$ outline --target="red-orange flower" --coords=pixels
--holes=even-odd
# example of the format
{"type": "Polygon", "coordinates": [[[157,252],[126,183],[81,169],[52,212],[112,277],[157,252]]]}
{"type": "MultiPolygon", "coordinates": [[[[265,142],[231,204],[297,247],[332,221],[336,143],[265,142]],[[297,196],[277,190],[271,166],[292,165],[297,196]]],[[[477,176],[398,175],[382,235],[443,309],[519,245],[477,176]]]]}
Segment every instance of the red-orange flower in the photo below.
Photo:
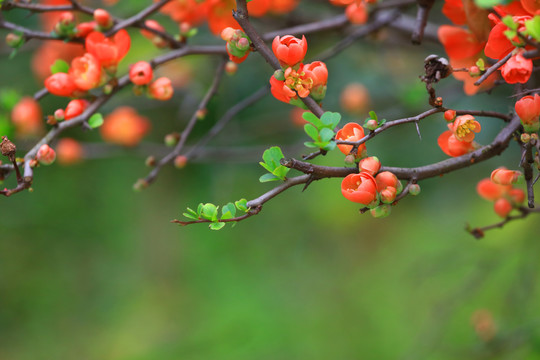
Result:
{"type": "Polygon", "coordinates": [[[370,101],[369,91],[365,86],[359,83],[349,83],[343,90],[340,96],[340,102],[341,106],[345,111],[353,113],[359,113],[365,111],[370,101]]]}
{"type": "Polygon", "coordinates": [[[92,32],[86,37],[85,44],[87,51],[96,57],[103,67],[112,67],[117,65],[129,51],[130,45],[130,37],[125,29],[122,29],[110,38],[106,38],[104,34],[100,32],[92,32]]]}
{"type": "Polygon", "coordinates": [[[440,135],[438,139],[438,144],[442,151],[446,154],[450,156],[455,157],[460,156],[466,154],[471,151],[474,150],[474,146],[473,142],[469,142],[463,141],[458,140],[451,130],[447,130],[440,135]]]}
{"type": "Polygon", "coordinates": [[[323,100],[325,96],[326,92],[326,88],[328,75],[328,71],[326,66],[324,62],[318,61],[313,62],[303,66],[303,70],[306,78],[312,81],[310,93],[315,100],[319,102],[323,100]]]}
{"type": "Polygon", "coordinates": [[[272,44],[272,49],[274,53],[280,62],[282,66],[293,66],[302,61],[306,55],[307,49],[307,42],[304,35],[301,40],[291,35],[287,35],[282,37],[278,36],[275,37],[272,44]]]}
{"type": "Polygon", "coordinates": [[[43,129],[43,116],[41,108],[38,102],[31,97],[24,97],[13,107],[11,114],[11,119],[15,127],[18,134],[23,136],[32,135],[39,135],[43,129]]]}
{"type": "Polygon", "coordinates": [[[376,181],[371,174],[364,172],[357,174],[348,174],[343,180],[341,186],[341,190],[344,197],[351,201],[362,204],[366,206],[373,202],[377,197],[376,181]]]}
{"type": "Polygon", "coordinates": [[[368,17],[367,7],[365,1],[356,1],[349,5],[348,5],[345,11],[345,14],[348,20],[353,24],[363,24],[367,21],[368,17]]]}
{"type": "Polygon", "coordinates": [[[77,86],[72,77],[71,77],[66,73],[55,73],[45,79],[44,84],[47,89],[51,94],[59,96],[71,97],[78,90],[77,86]]]}
{"type": "Polygon", "coordinates": [[[365,171],[363,172],[367,172],[373,176],[380,170],[381,165],[380,161],[377,157],[373,156],[362,159],[362,160],[359,161],[358,165],[360,172],[365,171]]]}
{"type": "MultiPolygon", "coordinates": [[[[350,141],[357,141],[361,139],[365,136],[363,128],[359,124],[355,123],[347,123],[344,127],[337,132],[336,137],[337,140],[350,141]]],[[[346,155],[348,155],[352,149],[354,145],[337,144],[339,150],[346,155]]],[[[365,156],[366,150],[365,144],[361,144],[358,148],[357,154],[354,154],[356,158],[360,158],[365,156]]]]}
{"type": "Polygon", "coordinates": [[[481,127],[479,123],[475,119],[472,115],[467,114],[467,115],[458,116],[453,123],[448,124],[448,128],[452,131],[457,140],[461,141],[470,142],[474,141],[475,133],[481,132],[481,127]]]}
{"type": "Polygon", "coordinates": [[[526,129],[526,131],[538,131],[539,124],[540,108],[540,97],[537,93],[533,96],[526,96],[517,101],[515,105],[515,109],[517,114],[520,118],[523,125],[526,129]]]}
{"type": "Polygon", "coordinates": [[[297,98],[296,93],[287,86],[286,86],[284,81],[277,80],[272,74],[270,79],[271,91],[272,95],[278,100],[287,103],[289,103],[291,99],[297,98]]]}
{"type": "Polygon", "coordinates": [[[100,63],[96,57],[90,53],[86,53],[83,57],[77,57],[72,60],[70,69],[68,74],[73,80],[78,88],[85,91],[95,88],[98,86],[101,80],[101,68],[100,63]]]}
{"type": "Polygon", "coordinates": [[[531,59],[527,59],[522,56],[520,52],[510,58],[501,68],[501,73],[505,81],[510,84],[521,83],[526,83],[529,79],[532,73],[533,63],[531,59]]]}
{"type": "Polygon", "coordinates": [[[118,108],[104,118],[104,123],[100,128],[101,135],[105,141],[125,146],[133,146],[137,145],[145,134],[149,131],[150,125],[149,121],[144,117],[140,116],[133,108],[126,106],[118,108]]]}

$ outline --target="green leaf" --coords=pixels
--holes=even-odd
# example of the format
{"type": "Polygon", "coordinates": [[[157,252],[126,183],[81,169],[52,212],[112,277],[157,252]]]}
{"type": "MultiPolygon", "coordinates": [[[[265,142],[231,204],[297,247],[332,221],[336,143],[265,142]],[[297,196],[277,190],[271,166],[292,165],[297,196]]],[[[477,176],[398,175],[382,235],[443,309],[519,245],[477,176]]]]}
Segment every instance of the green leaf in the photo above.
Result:
{"type": "Polygon", "coordinates": [[[281,180],[279,178],[274,175],[270,173],[269,173],[262,175],[259,179],[260,182],[264,182],[275,181],[281,180]]]}
{"type": "Polygon", "coordinates": [[[378,120],[378,117],[376,113],[374,112],[376,111],[370,111],[369,114],[370,118],[376,120],[378,120]]]}
{"type": "Polygon", "coordinates": [[[259,162],[260,165],[268,171],[271,172],[275,169],[274,168],[263,162],[259,162]]]}
{"type": "Polygon", "coordinates": [[[316,146],[314,142],[304,142],[304,144],[306,147],[313,148],[318,148],[317,144],[316,146]]]}
{"type": "Polygon", "coordinates": [[[183,213],[183,216],[187,218],[195,220],[199,220],[198,217],[193,215],[189,213],[183,213]]]}
{"type": "Polygon", "coordinates": [[[333,129],[338,125],[341,119],[341,115],[339,113],[335,112],[325,112],[321,117],[321,122],[325,125],[324,127],[328,128],[333,129]]]}
{"type": "Polygon", "coordinates": [[[331,140],[334,136],[335,135],[334,131],[328,128],[323,128],[320,132],[320,140],[323,142],[327,142],[331,140]]]}
{"type": "Polygon", "coordinates": [[[97,128],[101,126],[104,122],[103,116],[99,113],[95,113],[89,118],[88,123],[91,128],[97,128]]]}
{"type": "Polygon", "coordinates": [[[274,169],[279,166],[280,166],[280,160],[285,157],[284,156],[281,149],[279,147],[275,146],[266,150],[263,154],[263,159],[266,164],[270,166],[274,166],[271,168],[274,169]]]}
{"type": "Polygon", "coordinates": [[[272,173],[272,174],[276,176],[282,180],[285,180],[285,177],[288,172],[290,169],[282,165],[281,165],[275,169],[272,173]]]}
{"type": "Polygon", "coordinates": [[[201,203],[198,205],[197,212],[197,216],[201,217],[202,215],[202,213],[204,205],[205,204],[201,203]]]}
{"type": "Polygon", "coordinates": [[[208,203],[203,205],[202,212],[202,217],[208,220],[215,221],[217,220],[218,208],[217,206],[211,203],[208,203]]]}
{"type": "Polygon", "coordinates": [[[532,37],[537,41],[540,41],[540,16],[536,15],[533,19],[525,21],[525,26],[528,34],[532,37]]]}
{"type": "Polygon", "coordinates": [[[324,125],[320,119],[312,113],[310,112],[304,112],[303,116],[302,114],[303,119],[311,123],[317,128],[322,128],[324,125]]]}
{"type": "Polygon", "coordinates": [[[212,222],[209,226],[210,229],[213,230],[218,230],[222,229],[225,225],[225,223],[223,222],[212,222]]]}
{"type": "Polygon", "coordinates": [[[518,25],[514,20],[512,16],[508,15],[506,16],[505,16],[501,19],[504,24],[510,29],[512,30],[516,30],[518,29],[518,25]]]}
{"type": "Polygon", "coordinates": [[[323,150],[330,151],[334,150],[337,145],[336,142],[332,141],[325,146],[324,145],[323,150]]]}
{"type": "Polygon", "coordinates": [[[234,204],[232,203],[228,203],[228,204],[222,207],[222,215],[221,219],[223,220],[226,219],[230,219],[235,217],[236,213],[236,208],[234,204]]]}
{"type": "Polygon", "coordinates": [[[57,59],[51,66],[50,68],[51,74],[62,73],[68,73],[70,65],[65,61],[61,59],[57,59]]]}
{"type": "Polygon", "coordinates": [[[241,199],[235,202],[235,204],[236,208],[241,211],[246,212],[248,211],[247,202],[247,200],[245,199],[241,199]]]}
{"type": "Polygon", "coordinates": [[[317,129],[311,124],[305,124],[304,127],[304,129],[307,135],[313,139],[315,141],[319,140],[319,133],[317,129]]]}

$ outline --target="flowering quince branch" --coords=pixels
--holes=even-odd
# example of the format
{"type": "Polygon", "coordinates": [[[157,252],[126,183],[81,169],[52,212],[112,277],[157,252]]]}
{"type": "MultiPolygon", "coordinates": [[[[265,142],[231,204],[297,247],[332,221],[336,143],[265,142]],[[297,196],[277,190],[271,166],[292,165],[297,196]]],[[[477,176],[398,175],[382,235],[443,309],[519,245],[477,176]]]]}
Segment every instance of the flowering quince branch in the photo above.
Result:
{"type": "MultiPolygon", "coordinates": [[[[307,161],[338,147],[351,167],[322,166],[285,157],[279,147],[273,147],[264,152],[262,166],[271,173],[262,176],[261,181],[280,181],[278,186],[250,201],[244,199],[222,206],[223,216],[217,217],[218,207],[212,204],[200,204],[196,211],[187,208],[189,221],[172,220],[178,224],[210,223],[210,229],[218,230],[228,222],[241,221],[259,213],[265,203],[292,187],[303,184],[305,189],[314,181],[326,178],[344,178],[341,190],[346,199],[362,204],[361,213],[370,210],[374,217],[388,216],[391,207],[408,195],[420,193],[418,181],[467,167],[502,153],[513,138],[522,148],[521,166],[527,186],[529,209],[521,206],[525,192],[511,187],[520,172],[500,168],[495,170],[479,194],[495,201],[495,212],[506,219],[501,223],[468,231],[475,235],[538,211],[534,203],[534,163],[538,168],[540,99],[537,89],[532,90],[525,88],[532,72],[534,58],[538,56],[540,30],[529,26],[525,32],[523,18],[505,18],[498,6],[494,6],[490,24],[486,11],[478,10],[472,2],[465,4],[471,8],[464,12],[461,0],[445,1],[442,13],[449,14],[452,21],[467,25],[470,29],[440,26],[438,36],[448,54],[449,60],[433,55],[426,58],[424,80],[432,108],[417,115],[390,121],[380,120],[373,110],[363,126],[352,122],[338,127],[341,114],[322,111],[321,103],[326,93],[328,73],[324,60],[336,55],[361,38],[384,27],[393,28],[411,34],[413,43],[420,44],[423,39],[432,40],[436,31],[427,19],[434,0],[396,0],[371,5],[372,1],[331,1],[348,5],[345,14],[305,24],[293,23],[292,27],[260,34],[248,17],[248,7],[262,5],[261,1],[236,0],[236,10],[231,10],[241,29],[227,28],[220,34],[227,45],[188,45],[187,19],[180,27],[180,35],[173,36],[148,17],[158,11],[166,13],[177,5],[177,0],[156,0],[134,15],[124,19],[112,16],[107,11],[84,6],[73,0],[70,5],[49,5],[5,0],[0,7],[2,11],[18,8],[37,13],[65,11],[73,23],[73,11],[93,15],[96,25],[90,25],[90,31],[97,30],[84,40],[79,32],[44,33],[6,22],[0,13],[0,27],[18,32],[20,36],[8,36],[8,43],[15,49],[29,39],[56,40],[85,44],[88,52],[55,76],[53,80],[70,79],[77,85],[67,84],[68,90],[49,85],[33,95],[37,101],[49,93],[73,98],[65,109],[48,116],[47,123],[53,127],[18,161],[14,154],[15,145],[4,137],[1,153],[10,159],[10,164],[0,164],[0,178],[15,171],[17,187],[0,191],[5,197],[31,187],[35,163],[46,165],[54,160],[55,153],[48,145],[68,128],[81,126],[90,130],[100,125],[98,110],[122,89],[133,83],[135,93],[148,90],[154,98],[169,99],[173,92],[159,88],[151,93],[154,69],[174,59],[195,54],[229,56],[217,65],[213,81],[182,132],[173,136],[174,147],[157,162],[154,155],[146,163],[153,168],[145,178],[138,181],[135,187],[141,188],[155,181],[162,167],[172,162],[182,168],[187,161],[200,157],[208,143],[241,111],[264,97],[270,89],[266,86],[229,107],[217,122],[191,148],[186,145],[198,118],[203,117],[208,104],[218,91],[224,72],[234,71],[250,52],[257,51],[275,71],[271,78],[271,93],[277,99],[312,111],[304,115],[306,134],[313,140],[304,144],[317,150],[302,158],[307,161]],[[382,166],[377,157],[367,156],[366,145],[372,138],[392,127],[414,122],[420,137],[419,122],[437,113],[444,113],[448,128],[436,141],[450,159],[414,168],[382,166]],[[515,88],[519,93],[514,116],[491,111],[451,109],[443,106],[441,97],[437,97],[433,85],[452,74],[457,78],[464,82],[467,95],[493,85],[500,72],[504,80],[500,83],[517,84],[515,88]],[[167,48],[165,53],[147,61],[140,61],[133,65],[128,74],[116,76],[116,64],[126,54],[116,47],[116,35],[122,37],[128,27],[142,29],[157,47],[167,48]],[[312,63],[304,63],[307,49],[306,34],[325,32],[337,29],[344,36],[316,57],[312,63]],[[501,118],[505,124],[490,144],[481,147],[472,140],[482,127],[475,117],[501,118]],[[416,20],[399,10],[418,4],[416,20]],[[498,62],[490,67],[484,66],[484,53],[498,62]],[[291,168],[303,174],[295,177],[286,177],[291,168]],[[90,72],[88,68],[104,72],[103,77],[90,72]],[[508,215],[512,209],[522,212],[520,216],[508,215]],[[107,50],[92,52],[98,45],[107,50]],[[24,177],[19,169],[24,163],[24,177]],[[265,42],[272,41],[272,50],[265,42]],[[407,180],[404,187],[398,180],[407,180]],[[113,56],[115,51],[123,55],[113,56]]],[[[535,2],[521,0],[531,18],[540,8],[535,2]]],[[[195,1],[193,7],[207,6],[206,12],[221,1],[195,1]]],[[[155,154],[161,152],[152,145],[145,147],[155,154]]]]}

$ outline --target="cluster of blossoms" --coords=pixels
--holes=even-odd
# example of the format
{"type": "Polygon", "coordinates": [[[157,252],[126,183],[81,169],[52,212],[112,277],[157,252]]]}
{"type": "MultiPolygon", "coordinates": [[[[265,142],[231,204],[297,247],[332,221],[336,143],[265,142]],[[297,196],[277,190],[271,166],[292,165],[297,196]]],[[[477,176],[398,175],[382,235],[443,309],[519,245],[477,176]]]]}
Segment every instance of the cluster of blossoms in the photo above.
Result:
{"type": "Polygon", "coordinates": [[[521,205],[525,199],[525,194],[523,190],[516,188],[514,188],[512,184],[516,183],[522,174],[518,171],[510,170],[502,167],[493,171],[490,178],[486,178],[480,181],[477,185],[477,193],[483,198],[487,200],[494,201],[494,210],[496,214],[503,218],[507,217],[511,210],[521,205]]]}
{"type": "MultiPolygon", "coordinates": [[[[172,0],[160,9],[161,12],[171,17],[171,19],[180,24],[189,24],[189,26],[196,26],[206,21],[211,31],[215,34],[220,34],[222,30],[228,27],[239,28],[238,24],[232,15],[232,11],[236,8],[236,4],[234,0],[172,0]]],[[[285,14],[293,10],[298,4],[300,0],[257,0],[248,2],[248,11],[250,16],[256,17],[260,17],[269,13],[278,14],[285,14]]]]}
{"type": "Polygon", "coordinates": [[[474,141],[475,133],[480,132],[481,128],[479,123],[473,116],[468,114],[456,117],[456,112],[453,110],[447,110],[444,114],[445,120],[449,122],[448,125],[449,130],[446,131],[441,134],[438,139],[438,145],[444,153],[452,157],[460,156],[474,150],[477,147],[474,141]]]}
{"type": "Polygon", "coordinates": [[[505,5],[498,5],[493,8],[495,14],[477,7],[469,1],[457,0],[445,0],[443,12],[456,26],[443,25],[439,27],[438,36],[450,59],[450,64],[455,68],[468,68],[470,72],[454,72],[454,76],[459,80],[463,81],[465,93],[471,95],[482,89],[492,87],[497,77],[497,73],[493,73],[479,86],[474,86],[475,78],[485,72],[484,63],[485,56],[498,61],[511,54],[509,59],[500,69],[500,73],[505,81],[510,84],[525,83],[529,80],[533,67],[532,60],[523,56],[524,51],[530,48],[525,40],[526,25],[540,9],[540,3],[533,0],[518,0],[505,5]],[[462,25],[467,25],[468,29],[458,27],[462,25]]]}
{"type": "Polygon", "coordinates": [[[226,50],[228,54],[231,61],[237,64],[242,63],[247,57],[251,49],[251,42],[249,38],[243,31],[238,29],[234,29],[231,27],[226,27],[221,33],[221,38],[228,43],[226,45],[226,50]]]}
{"type": "MultiPolygon", "coordinates": [[[[381,163],[377,157],[366,157],[367,153],[365,144],[359,144],[355,152],[353,145],[341,144],[337,144],[340,151],[347,156],[351,156],[355,159],[360,159],[358,163],[359,173],[351,174],[347,175],[343,180],[341,186],[341,190],[344,197],[349,200],[363,205],[371,209],[371,214],[375,217],[384,217],[390,214],[390,208],[389,204],[393,203],[396,197],[402,190],[402,184],[393,173],[386,171],[380,173],[381,163]]],[[[356,123],[348,123],[336,133],[336,140],[350,141],[353,142],[361,140],[365,134],[362,126],[356,123]]]]}
{"type": "Polygon", "coordinates": [[[311,94],[314,100],[320,103],[324,98],[326,94],[328,71],[325,64],[321,61],[317,61],[307,64],[302,63],[307,51],[307,42],[304,35],[301,40],[291,35],[287,35],[282,37],[278,36],[275,37],[272,44],[272,50],[282,66],[282,70],[278,70],[270,77],[271,92],[275,98],[283,102],[290,103],[294,105],[303,106],[298,97],[304,98],[311,94]]]}

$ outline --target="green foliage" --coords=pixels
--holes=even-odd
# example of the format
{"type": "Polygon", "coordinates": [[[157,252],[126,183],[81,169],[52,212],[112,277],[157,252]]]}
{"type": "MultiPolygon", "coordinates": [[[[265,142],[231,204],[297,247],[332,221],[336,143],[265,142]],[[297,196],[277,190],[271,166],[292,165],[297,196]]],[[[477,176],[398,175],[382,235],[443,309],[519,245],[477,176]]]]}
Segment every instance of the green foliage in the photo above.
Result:
{"type": "MultiPolygon", "coordinates": [[[[233,219],[237,216],[237,212],[241,212],[243,215],[249,211],[246,199],[241,199],[233,203],[229,202],[221,208],[222,217],[219,217],[219,207],[211,203],[199,204],[196,211],[188,207],[187,212],[183,212],[183,216],[194,221],[206,220],[210,221],[209,228],[212,230],[221,230],[227,223],[222,221],[233,219]]],[[[236,224],[236,221],[232,222],[233,226],[236,224]]]]}
{"type": "Polygon", "coordinates": [[[3,110],[7,111],[11,111],[16,104],[18,103],[21,98],[20,94],[15,90],[11,89],[4,89],[0,90],[0,108],[3,110]]]}
{"type": "Polygon", "coordinates": [[[305,146],[313,148],[319,148],[326,151],[331,151],[336,147],[336,143],[332,139],[336,136],[334,131],[341,119],[341,115],[336,112],[325,112],[320,118],[309,112],[305,112],[303,115],[304,120],[310,122],[303,127],[306,133],[314,142],[304,142],[305,146]]]}
{"type": "MultiPolygon", "coordinates": [[[[369,113],[369,117],[365,119],[364,127],[368,127],[367,125],[368,121],[372,119],[376,121],[377,121],[378,126],[382,126],[386,121],[386,119],[382,119],[380,120],[379,121],[378,116],[375,111],[370,111],[369,113]]],[[[373,130],[372,128],[371,130],[373,130]]]]}
{"type": "Polygon", "coordinates": [[[69,70],[69,64],[65,61],[61,59],[58,59],[50,66],[51,74],[60,73],[67,73],[69,70]]]}
{"type": "Polygon", "coordinates": [[[525,21],[526,33],[526,35],[530,35],[531,37],[537,41],[540,41],[540,16],[536,15],[532,19],[525,21]]]}
{"type": "Polygon", "coordinates": [[[103,115],[102,117],[101,113],[95,113],[89,118],[88,123],[91,128],[97,128],[101,126],[104,122],[103,115]]]}
{"type": "Polygon", "coordinates": [[[268,149],[263,153],[263,158],[264,162],[259,162],[260,165],[266,169],[270,173],[262,175],[259,179],[260,182],[264,182],[282,180],[286,180],[286,175],[290,169],[280,164],[280,160],[284,158],[282,151],[279,147],[275,146],[268,149]]]}

